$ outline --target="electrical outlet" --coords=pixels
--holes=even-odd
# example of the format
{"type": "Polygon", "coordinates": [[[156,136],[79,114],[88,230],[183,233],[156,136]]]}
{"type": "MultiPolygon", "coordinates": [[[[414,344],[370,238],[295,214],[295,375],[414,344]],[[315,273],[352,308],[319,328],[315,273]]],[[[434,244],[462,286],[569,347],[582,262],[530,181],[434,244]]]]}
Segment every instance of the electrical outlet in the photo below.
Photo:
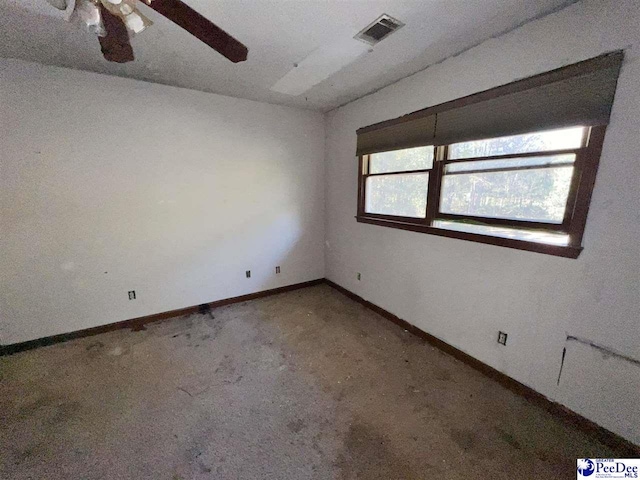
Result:
{"type": "Polygon", "coordinates": [[[507,333],[500,331],[499,330],[498,338],[497,340],[499,344],[505,345],[506,347],[507,337],[507,333]]]}
{"type": "Polygon", "coordinates": [[[135,300],[136,298],[136,294],[134,290],[133,291],[129,291],[128,294],[129,300],[135,300]]]}
{"type": "Polygon", "coordinates": [[[361,279],[361,273],[359,272],[357,272],[357,280],[360,281],[361,279]]]}
{"type": "Polygon", "coordinates": [[[278,274],[280,273],[280,266],[276,266],[275,270],[277,275],[278,274]]]}
{"type": "Polygon", "coordinates": [[[250,278],[251,276],[251,272],[252,271],[248,270],[246,272],[246,278],[250,278]]]}

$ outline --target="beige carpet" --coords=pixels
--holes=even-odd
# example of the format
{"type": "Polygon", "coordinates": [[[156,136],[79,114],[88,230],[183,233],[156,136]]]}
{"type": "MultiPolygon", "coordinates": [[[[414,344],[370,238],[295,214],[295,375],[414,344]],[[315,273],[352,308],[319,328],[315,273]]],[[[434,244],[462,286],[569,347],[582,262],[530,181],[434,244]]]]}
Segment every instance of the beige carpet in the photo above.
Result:
{"type": "Polygon", "coordinates": [[[321,285],[257,300],[215,309],[210,313],[181,317],[146,326],[145,332],[119,331],[29,351],[0,359],[0,479],[167,479],[510,479],[575,479],[577,457],[616,457],[615,453],[451,357],[430,346],[325,285],[321,285]]]}

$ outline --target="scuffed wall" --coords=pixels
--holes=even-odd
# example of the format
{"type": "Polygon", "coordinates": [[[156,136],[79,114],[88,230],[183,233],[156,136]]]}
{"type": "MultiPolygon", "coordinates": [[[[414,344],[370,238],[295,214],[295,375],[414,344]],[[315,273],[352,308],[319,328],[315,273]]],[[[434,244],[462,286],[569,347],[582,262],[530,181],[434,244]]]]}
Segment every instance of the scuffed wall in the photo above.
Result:
{"type": "Polygon", "coordinates": [[[566,343],[567,334],[584,338],[640,360],[640,196],[638,192],[640,137],[638,131],[640,111],[640,9],[636,0],[586,0],[519,28],[329,113],[326,119],[326,269],[328,278],[361,296],[611,430],[640,444],[640,367],[577,342],[566,343]],[[357,128],[618,49],[625,49],[626,55],[605,143],[580,257],[575,260],[364,224],[356,224],[357,174],[355,155],[357,128]],[[509,340],[505,348],[496,342],[498,330],[507,331],[509,340]],[[557,383],[564,346],[568,347],[562,377],[557,383]],[[363,280],[357,281],[356,272],[361,272],[363,280]]]}
{"type": "Polygon", "coordinates": [[[321,114],[114,77],[9,60],[0,61],[0,343],[8,344],[72,331],[323,277],[323,216],[324,128],[321,114]],[[129,290],[136,290],[136,300],[128,300],[129,290]],[[252,270],[251,279],[245,278],[245,270],[252,270]]]}

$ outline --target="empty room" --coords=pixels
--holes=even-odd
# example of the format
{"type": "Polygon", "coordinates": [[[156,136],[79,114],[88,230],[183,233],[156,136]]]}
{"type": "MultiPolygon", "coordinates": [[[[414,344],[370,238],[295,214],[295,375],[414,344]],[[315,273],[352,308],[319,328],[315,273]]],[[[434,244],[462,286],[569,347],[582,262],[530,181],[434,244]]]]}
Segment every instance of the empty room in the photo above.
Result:
{"type": "Polygon", "coordinates": [[[640,2],[625,0],[0,0],[0,478],[11,480],[214,479],[339,480],[640,478],[640,2]]]}

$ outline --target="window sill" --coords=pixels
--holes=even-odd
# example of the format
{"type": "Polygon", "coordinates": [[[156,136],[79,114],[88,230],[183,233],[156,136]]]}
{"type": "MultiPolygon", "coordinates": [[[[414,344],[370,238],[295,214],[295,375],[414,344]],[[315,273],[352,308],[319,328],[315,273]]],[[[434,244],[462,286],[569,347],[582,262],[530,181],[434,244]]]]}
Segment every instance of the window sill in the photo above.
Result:
{"type": "Polygon", "coordinates": [[[446,229],[420,224],[398,221],[387,220],[365,216],[356,216],[357,222],[435,235],[493,245],[522,250],[569,258],[577,258],[582,250],[582,247],[558,245],[547,244],[523,240],[486,235],[479,234],[446,229]]]}

